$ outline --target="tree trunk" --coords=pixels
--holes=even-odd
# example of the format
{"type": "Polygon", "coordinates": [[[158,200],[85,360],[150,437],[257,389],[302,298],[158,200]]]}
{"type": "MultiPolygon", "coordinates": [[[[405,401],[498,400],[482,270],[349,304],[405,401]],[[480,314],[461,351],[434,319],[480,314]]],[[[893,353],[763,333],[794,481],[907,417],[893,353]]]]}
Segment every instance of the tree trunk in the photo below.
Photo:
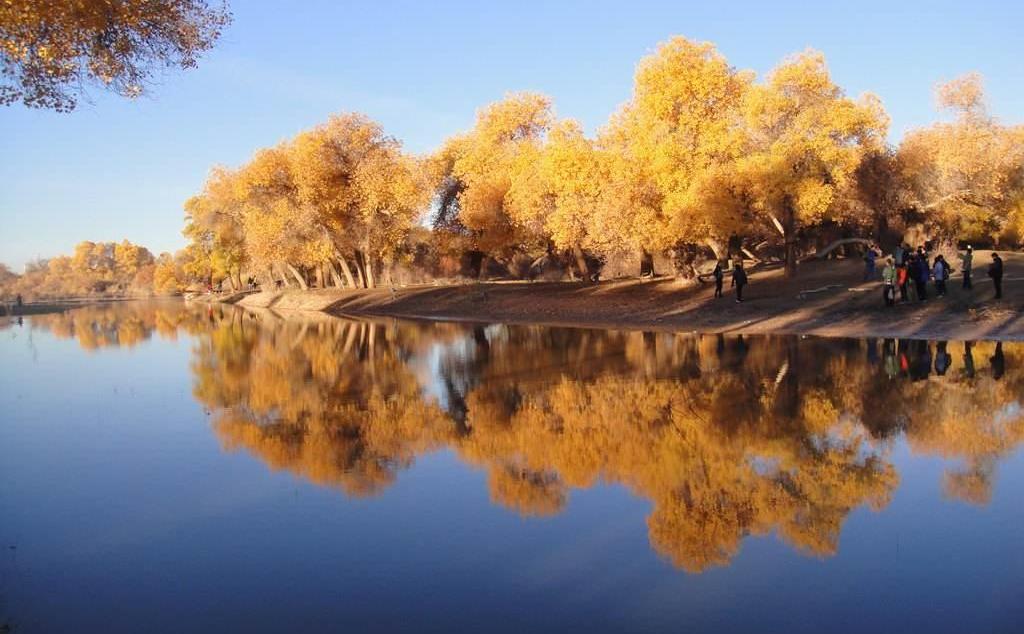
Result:
{"type": "Polygon", "coordinates": [[[332,282],[336,288],[343,288],[343,283],[341,278],[336,267],[333,262],[329,261],[327,263],[332,282]]]}
{"type": "Polygon", "coordinates": [[[303,275],[294,266],[289,263],[285,263],[285,265],[289,271],[290,271],[297,281],[301,290],[308,290],[308,285],[303,275]]]}
{"type": "Polygon", "coordinates": [[[585,282],[589,282],[590,278],[589,271],[584,252],[579,245],[574,245],[572,251],[577,268],[581,278],[585,282]]]}
{"type": "Polygon", "coordinates": [[[363,252],[364,266],[364,271],[366,278],[367,288],[374,289],[376,285],[373,270],[373,264],[369,255],[367,252],[363,252]]]}
{"type": "Polygon", "coordinates": [[[316,282],[317,288],[322,289],[324,288],[324,273],[322,265],[317,265],[315,268],[315,272],[316,282]]]}
{"type": "Polygon", "coordinates": [[[645,249],[641,249],[640,270],[640,276],[648,275],[653,278],[655,274],[654,266],[653,255],[645,249]]]}
{"type": "Polygon", "coordinates": [[[286,272],[284,265],[277,263],[277,273],[280,277],[285,287],[290,288],[292,287],[292,283],[289,277],[286,272]]]}
{"type": "Polygon", "coordinates": [[[236,290],[234,280],[229,272],[226,278],[229,284],[229,288],[232,292],[236,290]]]}
{"type": "Polygon", "coordinates": [[[705,239],[705,243],[712,251],[716,260],[721,262],[724,258],[723,255],[725,251],[721,242],[714,238],[710,238],[705,239]]]}
{"type": "Polygon", "coordinates": [[[336,253],[336,257],[341,267],[344,276],[348,284],[352,288],[358,288],[358,285],[351,271],[345,258],[340,253],[336,253]]]}
{"type": "Polygon", "coordinates": [[[785,277],[795,277],[797,273],[797,259],[795,237],[791,233],[786,237],[785,244],[785,277]]]}
{"type": "Polygon", "coordinates": [[[365,269],[361,252],[357,250],[354,255],[354,259],[356,270],[356,275],[361,287],[364,288],[368,288],[365,269]]]}
{"type": "Polygon", "coordinates": [[[787,197],[783,202],[783,218],[780,220],[774,216],[770,216],[773,223],[783,236],[785,248],[785,277],[795,277],[797,273],[796,217],[795,216],[795,209],[791,200],[787,197]]]}

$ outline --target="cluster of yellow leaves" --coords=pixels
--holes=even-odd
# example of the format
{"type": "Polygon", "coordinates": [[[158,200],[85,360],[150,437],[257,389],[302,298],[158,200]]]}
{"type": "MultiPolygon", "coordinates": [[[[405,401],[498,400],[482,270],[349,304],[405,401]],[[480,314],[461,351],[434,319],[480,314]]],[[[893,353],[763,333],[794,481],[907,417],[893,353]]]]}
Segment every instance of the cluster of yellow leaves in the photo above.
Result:
{"type": "Polygon", "coordinates": [[[935,226],[944,232],[971,240],[998,240],[1003,236],[1021,239],[1020,211],[1024,202],[1024,126],[1005,126],[987,114],[980,75],[970,74],[937,87],[939,105],[955,112],[956,121],[938,124],[910,132],[899,147],[899,158],[903,162],[908,186],[915,196],[916,205],[929,212],[935,226]]]}
{"type": "Polygon", "coordinates": [[[211,8],[206,0],[174,0],[155,2],[147,0],[6,0],[0,3],[0,104],[22,101],[27,106],[69,111],[74,108],[85,83],[95,82],[127,97],[139,96],[155,68],[173,66],[184,68],[194,67],[199,56],[213,46],[232,18],[225,5],[211,8]]]}

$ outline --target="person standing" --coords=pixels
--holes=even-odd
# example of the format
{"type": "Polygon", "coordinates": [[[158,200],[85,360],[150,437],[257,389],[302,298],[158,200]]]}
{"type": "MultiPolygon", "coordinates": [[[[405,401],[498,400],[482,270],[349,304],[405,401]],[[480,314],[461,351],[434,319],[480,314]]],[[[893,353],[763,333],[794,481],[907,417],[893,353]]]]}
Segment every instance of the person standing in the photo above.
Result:
{"type": "Polygon", "coordinates": [[[877,254],[873,247],[869,247],[864,257],[865,267],[863,280],[866,281],[872,280],[875,276],[877,254]]]}
{"type": "Polygon", "coordinates": [[[988,274],[990,278],[992,278],[995,288],[995,299],[1002,299],[1003,262],[998,253],[992,253],[992,258],[993,262],[989,265],[988,274]]]}
{"type": "Polygon", "coordinates": [[[946,282],[949,277],[949,267],[941,254],[936,257],[932,270],[932,275],[935,281],[936,294],[938,298],[946,295],[946,282]]]}
{"type": "Polygon", "coordinates": [[[905,259],[903,261],[899,262],[896,270],[897,278],[897,284],[900,290],[901,302],[905,302],[909,300],[908,293],[908,284],[909,280],[907,263],[905,259]]]}
{"type": "Polygon", "coordinates": [[[723,297],[723,289],[724,273],[721,260],[718,260],[714,269],[713,274],[715,282],[715,290],[714,297],[719,298],[723,297]]]}
{"type": "Polygon", "coordinates": [[[963,282],[962,287],[965,289],[973,289],[971,276],[972,274],[973,254],[973,248],[971,245],[967,245],[965,253],[961,257],[963,272],[963,282]]]}
{"type": "Polygon", "coordinates": [[[736,288],[736,303],[741,303],[743,300],[743,287],[748,283],[748,278],[743,266],[742,260],[737,260],[733,269],[732,274],[731,286],[736,288]]]}
{"type": "Polygon", "coordinates": [[[897,273],[892,256],[886,260],[886,265],[882,271],[883,289],[883,294],[885,305],[892,307],[895,303],[895,289],[897,277],[897,273]]]}
{"type": "Polygon", "coordinates": [[[904,249],[902,244],[900,244],[894,249],[893,254],[894,260],[897,267],[901,266],[903,264],[904,256],[904,249]]]}
{"type": "Polygon", "coordinates": [[[926,257],[922,253],[918,253],[912,263],[912,276],[918,301],[927,301],[927,282],[929,278],[929,269],[926,257]]]}

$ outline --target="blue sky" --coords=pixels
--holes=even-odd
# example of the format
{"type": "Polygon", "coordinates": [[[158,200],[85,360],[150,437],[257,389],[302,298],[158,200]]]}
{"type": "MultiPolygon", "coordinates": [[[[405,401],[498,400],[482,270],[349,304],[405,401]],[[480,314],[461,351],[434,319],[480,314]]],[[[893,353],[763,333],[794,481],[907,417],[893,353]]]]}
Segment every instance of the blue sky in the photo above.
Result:
{"type": "Polygon", "coordinates": [[[359,110],[377,120],[415,152],[428,152],[447,136],[471,126],[477,108],[514,90],[538,90],[553,97],[559,115],[577,118],[592,133],[629,94],[637,61],[672,34],[714,42],[733,65],[764,73],[789,54],[809,47],[824,51],[835,80],[854,96],[868,90],[880,95],[892,119],[891,140],[897,141],[907,129],[934,121],[933,84],[974,69],[984,74],[992,111],[1008,123],[1024,123],[1024,2],[801,2],[503,2],[281,2],[233,0],[234,22],[219,45],[195,70],[164,76],[149,96],[132,102],[97,92],[72,115],[0,106],[0,260],[20,270],[26,260],[69,251],[78,240],[133,240],[157,252],[181,248],[182,202],[199,189],[211,164],[240,165],[255,149],[276,143],[338,111],[359,110]]]}

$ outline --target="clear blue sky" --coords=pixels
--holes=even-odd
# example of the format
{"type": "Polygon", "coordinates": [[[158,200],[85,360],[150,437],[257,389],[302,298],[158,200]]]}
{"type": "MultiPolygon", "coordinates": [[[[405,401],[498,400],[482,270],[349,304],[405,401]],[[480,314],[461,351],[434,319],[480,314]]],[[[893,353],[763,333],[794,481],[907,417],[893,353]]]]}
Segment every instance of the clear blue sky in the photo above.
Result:
{"type": "Polygon", "coordinates": [[[764,73],[788,54],[811,47],[824,51],[835,79],[853,96],[869,90],[880,95],[892,118],[891,139],[896,142],[907,129],[934,121],[933,84],[974,69],[984,74],[993,112],[1008,122],[1024,122],[1024,2],[782,2],[639,2],[385,2],[281,2],[233,0],[234,23],[197,70],[165,76],[149,97],[133,102],[95,92],[92,101],[70,115],[0,106],[0,260],[20,270],[26,260],[69,251],[78,240],[133,240],[157,252],[181,248],[182,202],[199,188],[212,164],[239,165],[253,152],[324,120],[332,112],[354,110],[367,113],[415,152],[427,152],[449,135],[471,126],[476,108],[515,90],[537,90],[553,96],[558,114],[579,119],[592,133],[630,93],[635,63],[660,42],[675,34],[714,42],[733,65],[764,73]]]}

